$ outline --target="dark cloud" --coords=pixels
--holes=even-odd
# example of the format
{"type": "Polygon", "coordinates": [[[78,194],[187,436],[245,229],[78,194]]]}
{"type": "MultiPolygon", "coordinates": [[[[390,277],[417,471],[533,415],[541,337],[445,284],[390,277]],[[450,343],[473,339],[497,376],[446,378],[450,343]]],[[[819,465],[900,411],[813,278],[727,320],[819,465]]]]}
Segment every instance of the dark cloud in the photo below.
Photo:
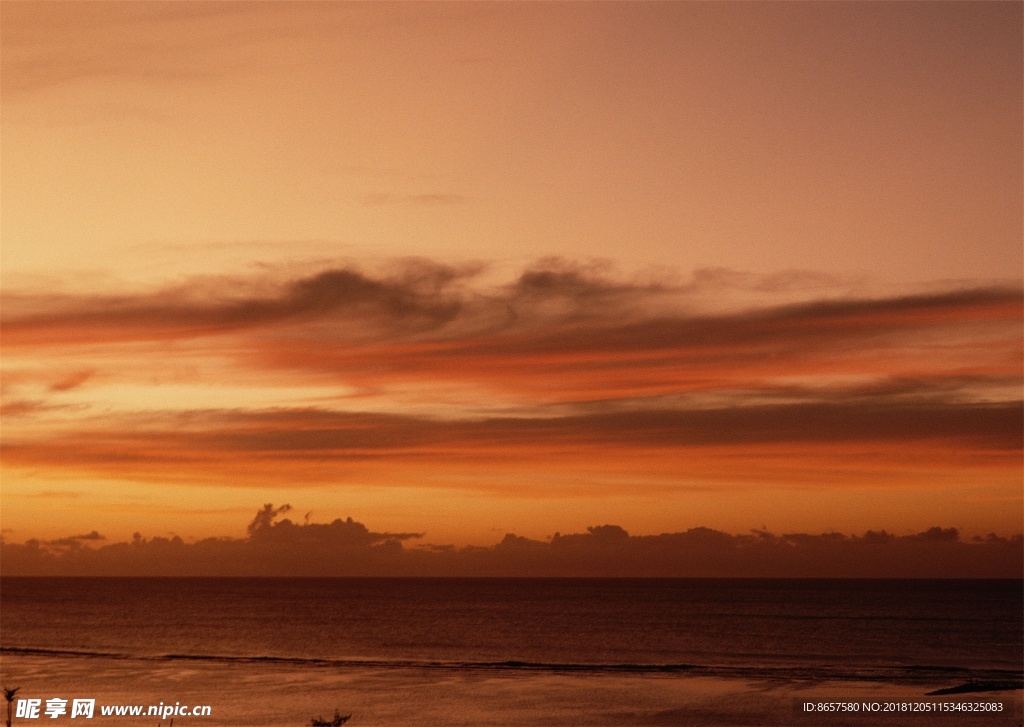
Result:
{"type": "MultiPolygon", "coordinates": [[[[266,294],[253,294],[247,286],[224,281],[219,292],[211,289],[211,282],[203,281],[150,295],[127,297],[53,297],[47,307],[51,310],[4,318],[5,338],[13,343],[63,343],[193,338],[274,326],[349,321],[392,332],[395,325],[430,330],[459,314],[460,301],[446,291],[448,285],[467,274],[461,269],[422,262],[406,264],[399,274],[380,279],[349,269],[328,270],[281,285],[266,294]]],[[[43,305],[37,296],[27,300],[34,308],[43,305]]],[[[19,300],[9,297],[8,310],[19,306],[19,300]]]]}
{"type": "Polygon", "coordinates": [[[383,414],[332,412],[312,409],[257,412],[194,412],[158,427],[133,425],[129,420],[111,424],[108,431],[52,436],[47,442],[5,444],[4,453],[7,464],[76,468],[109,465],[124,473],[134,464],[180,471],[182,466],[208,463],[212,473],[224,462],[248,463],[257,469],[277,462],[280,467],[293,467],[304,461],[324,463],[342,472],[347,461],[385,459],[393,464],[404,460],[437,466],[484,457],[496,462],[531,461],[539,451],[572,453],[574,457],[603,457],[607,452],[660,453],[722,446],[757,452],[762,445],[818,445],[837,448],[847,443],[885,443],[899,447],[914,444],[946,451],[947,456],[962,452],[993,456],[1019,453],[1024,435],[1024,406],[1020,403],[920,403],[863,400],[847,402],[754,406],[688,410],[632,410],[580,415],[442,420],[383,414]]]}
{"type": "Polygon", "coordinates": [[[106,537],[94,530],[89,533],[80,535],[70,536],[55,540],[43,542],[45,546],[50,549],[59,552],[66,550],[77,550],[83,548],[86,543],[106,540],[106,537]]]}
{"type": "Polygon", "coordinates": [[[51,392],[62,392],[72,390],[78,388],[88,380],[94,376],[95,372],[91,370],[84,370],[70,374],[51,384],[49,388],[51,392]]]}
{"type": "MultiPolygon", "coordinates": [[[[603,320],[574,330],[558,328],[511,340],[498,339],[466,342],[465,352],[511,355],[515,351],[521,356],[544,354],[577,355],[593,351],[607,354],[674,353],[694,362],[720,364],[738,359],[811,352],[818,348],[833,351],[840,346],[863,346],[866,338],[877,338],[895,333],[906,335],[917,329],[1002,319],[1007,322],[1020,313],[1022,302],[1020,291],[983,290],[874,300],[817,301],[803,304],[713,316],[662,315],[645,320],[620,322],[603,320]]],[[[573,281],[573,285],[560,285],[556,289],[563,297],[596,297],[596,291],[573,281]]],[[[608,289],[598,289],[607,296],[608,289]]]]}
{"type": "Polygon", "coordinates": [[[81,541],[85,541],[106,540],[105,536],[100,535],[97,531],[94,530],[89,533],[84,535],[72,536],[75,539],[81,541]]]}
{"type": "MultiPolygon", "coordinates": [[[[127,297],[6,297],[5,340],[13,344],[195,337],[271,326],[285,335],[290,325],[305,337],[316,334],[308,325],[355,321],[390,335],[436,333],[438,341],[450,344],[444,353],[560,353],[714,349],[771,345],[772,350],[917,328],[1016,319],[1024,302],[1021,290],[992,288],[874,299],[823,300],[716,315],[684,314],[686,287],[613,280],[603,265],[579,265],[552,258],[527,269],[512,284],[494,289],[473,290],[466,286],[481,267],[453,267],[422,260],[408,260],[387,275],[372,275],[350,268],[331,269],[260,291],[240,282],[223,281],[215,288],[203,281],[158,293],[127,297]],[[504,337],[525,330],[530,335],[504,337]]],[[[334,329],[324,329],[327,336],[316,343],[342,345],[347,341],[331,339],[334,329]]]]}
{"type": "Polygon", "coordinates": [[[343,576],[347,575],[460,576],[746,577],[1021,577],[1024,566],[1023,536],[978,538],[963,543],[956,528],[934,528],[910,537],[870,531],[859,537],[836,533],[775,535],[764,530],[737,536],[702,527],[650,536],[635,536],[613,523],[589,527],[585,533],[557,534],[545,542],[508,534],[494,546],[457,548],[443,545],[405,546],[406,542],[423,537],[423,533],[376,533],[350,518],[325,524],[297,524],[277,517],[291,509],[267,505],[256,514],[245,539],[209,538],[188,545],[180,537],[147,539],[137,534],[131,543],[116,543],[94,548],[82,547],[82,541],[103,539],[96,533],[48,542],[33,540],[23,544],[2,543],[4,575],[184,575],[343,576]]]}

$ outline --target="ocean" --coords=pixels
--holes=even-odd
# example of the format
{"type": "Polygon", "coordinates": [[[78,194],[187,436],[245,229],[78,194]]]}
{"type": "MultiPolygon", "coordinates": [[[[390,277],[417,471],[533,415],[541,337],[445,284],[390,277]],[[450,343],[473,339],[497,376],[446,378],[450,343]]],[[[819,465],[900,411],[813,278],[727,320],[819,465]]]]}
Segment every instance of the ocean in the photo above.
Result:
{"type": "MultiPolygon", "coordinates": [[[[481,579],[5,578],[0,581],[0,677],[27,698],[96,699],[95,724],[199,725],[308,725],[314,715],[353,714],[349,725],[876,724],[1020,724],[1020,689],[926,698],[927,691],[967,682],[1020,681],[1024,654],[1024,592],[1021,581],[977,580],[481,579]],[[938,700],[1002,703],[983,712],[865,712],[866,704],[932,703],[938,700]],[[209,716],[103,716],[101,705],[173,706],[210,706],[209,716]],[[857,713],[808,712],[802,705],[827,703],[857,699],[857,713]]],[[[52,724],[72,717],[66,714],[42,719],[52,724]]]]}

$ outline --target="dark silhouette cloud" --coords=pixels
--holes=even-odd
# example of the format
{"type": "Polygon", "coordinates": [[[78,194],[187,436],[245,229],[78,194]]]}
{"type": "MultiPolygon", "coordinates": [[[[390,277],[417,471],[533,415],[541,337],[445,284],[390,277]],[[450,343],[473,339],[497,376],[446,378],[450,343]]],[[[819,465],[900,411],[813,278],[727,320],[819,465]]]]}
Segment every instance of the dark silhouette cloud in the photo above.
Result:
{"type": "Polygon", "coordinates": [[[1017,578],[1024,574],[1023,536],[989,536],[964,543],[955,528],[932,528],[916,535],[898,536],[882,531],[849,536],[837,533],[777,535],[761,530],[738,536],[702,527],[650,536],[635,536],[613,523],[589,527],[585,533],[556,534],[544,542],[507,533],[495,546],[458,548],[435,544],[406,546],[424,533],[378,533],[351,519],[299,524],[278,517],[291,509],[267,504],[256,514],[245,538],[209,538],[188,544],[179,537],[146,539],[137,533],[132,541],[85,548],[83,542],[103,540],[97,532],[48,542],[31,540],[21,545],[2,541],[3,575],[34,575],[413,576],[785,577],[988,577],[1017,578]]]}
{"type": "Polygon", "coordinates": [[[45,546],[49,549],[58,552],[65,552],[68,550],[77,550],[83,548],[87,542],[102,541],[107,539],[103,536],[94,530],[89,533],[80,535],[70,536],[50,541],[45,541],[45,546]]]}

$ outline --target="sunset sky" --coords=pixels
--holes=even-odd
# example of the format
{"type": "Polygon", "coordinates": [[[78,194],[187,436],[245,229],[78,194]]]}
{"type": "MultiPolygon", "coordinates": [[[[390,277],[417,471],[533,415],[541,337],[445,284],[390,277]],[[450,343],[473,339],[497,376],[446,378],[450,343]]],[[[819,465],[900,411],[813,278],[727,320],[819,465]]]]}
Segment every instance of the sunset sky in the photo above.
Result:
{"type": "Polygon", "coordinates": [[[611,522],[641,536],[705,526],[729,533],[886,530],[902,537],[937,526],[973,535],[1020,533],[1022,518],[1022,269],[1023,5],[1014,2],[814,3],[80,3],[2,2],[2,211],[2,529],[8,543],[100,532],[108,542],[173,533],[185,539],[241,535],[262,503],[291,503],[296,520],[352,517],[379,532],[422,533],[427,544],[490,545],[510,531],[535,540],[611,522]]]}

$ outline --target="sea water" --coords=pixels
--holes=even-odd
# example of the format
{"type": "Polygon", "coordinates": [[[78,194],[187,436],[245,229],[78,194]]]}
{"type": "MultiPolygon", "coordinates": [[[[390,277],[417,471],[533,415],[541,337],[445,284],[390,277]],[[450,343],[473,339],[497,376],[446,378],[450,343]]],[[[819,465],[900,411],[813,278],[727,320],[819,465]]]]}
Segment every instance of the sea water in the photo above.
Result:
{"type": "MultiPolygon", "coordinates": [[[[976,680],[1019,679],[1024,652],[1021,581],[981,580],[434,579],[4,578],[0,584],[0,670],[6,686],[20,686],[25,697],[96,698],[97,704],[210,705],[210,717],[175,717],[177,724],[309,724],[311,715],[352,712],[352,724],[688,724],[773,723],[785,715],[763,703],[771,689],[796,690],[824,685],[854,685],[886,695],[923,695],[927,688],[976,680]]],[[[153,718],[122,716],[105,720],[97,712],[92,724],[157,724],[153,718]]],[[[927,724],[960,724],[934,716],[927,724]]]]}

